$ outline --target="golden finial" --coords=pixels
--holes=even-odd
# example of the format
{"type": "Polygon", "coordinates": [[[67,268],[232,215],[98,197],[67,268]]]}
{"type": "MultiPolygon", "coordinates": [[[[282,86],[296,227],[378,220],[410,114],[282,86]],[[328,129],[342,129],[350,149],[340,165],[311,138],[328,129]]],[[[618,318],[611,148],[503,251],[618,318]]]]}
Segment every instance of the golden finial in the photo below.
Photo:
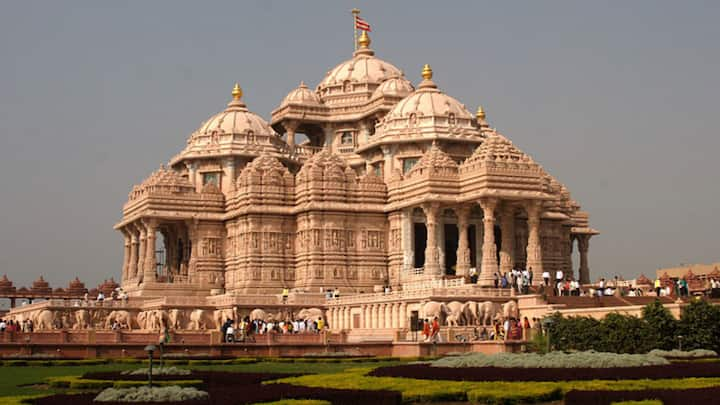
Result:
{"type": "Polygon", "coordinates": [[[478,106],[478,108],[476,114],[476,118],[479,120],[484,120],[486,117],[486,115],[482,107],[483,106],[478,106]]]}
{"type": "Polygon", "coordinates": [[[433,72],[431,66],[430,68],[429,64],[425,64],[422,70],[422,75],[423,79],[427,80],[431,80],[433,76],[433,72]]]}
{"type": "Polygon", "coordinates": [[[232,94],[234,100],[240,100],[240,99],[242,96],[242,90],[238,83],[235,83],[231,94],[232,94]]]}
{"type": "Polygon", "coordinates": [[[360,48],[368,48],[371,42],[370,38],[366,31],[362,31],[362,32],[358,41],[360,48]]]}

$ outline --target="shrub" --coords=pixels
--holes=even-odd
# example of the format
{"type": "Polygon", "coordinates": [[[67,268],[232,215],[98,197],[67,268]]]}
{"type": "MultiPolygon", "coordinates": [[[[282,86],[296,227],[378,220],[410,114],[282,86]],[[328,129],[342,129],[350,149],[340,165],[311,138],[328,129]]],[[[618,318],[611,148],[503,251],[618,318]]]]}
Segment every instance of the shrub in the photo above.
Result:
{"type": "MultiPolygon", "coordinates": [[[[63,388],[78,389],[82,390],[87,389],[100,389],[113,387],[116,388],[123,388],[147,385],[146,381],[103,380],[85,379],[79,376],[62,376],[60,377],[49,377],[44,380],[51,388],[63,388]]],[[[154,381],[154,384],[159,385],[197,386],[202,385],[202,380],[175,380],[173,381],[154,381]]]]}
{"type": "Polygon", "coordinates": [[[441,367],[500,367],[511,368],[515,367],[522,368],[598,368],[629,367],[653,365],[665,365],[671,362],[661,357],[652,355],[604,353],[600,352],[588,351],[574,353],[552,352],[546,354],[526,353],[501,353],[490,355],[479,353],[472,353],[460,356],[442,358],[431,363],[432,366],[441,367]]]}
{"type": "Polygon", "coordinates": [[[654,400],[627,401],[613,402],[612,401],[611,405],[663,405],[663,401],[652,399],[654,400]]]}
{"type": "Polygon", "coordinates": [[[720,307],[714,306],[703,300],[693,300],[689,305],[683,308],[680,319],[678,329],[678,333],[683,336],[682,342],[683,348],[690,349],[710,349],[717,352],[720,351],[720,307]]]}
{"type": "Polygon", "coordinates": [[[122,388],[118,389],[114,388],[109,388],[102,391],[94,400],[98,402],[127,402],[131,403],[140,402],[175,402],[195,400],[205,400],[209,398],[208,393],[192,387],[169,386],[165,387],[153,387],[141,386],[143,387],[122,388]]]}
{"type": "Polygon", "coordinates": [[[676,345],[676,339],[678,323],[667,308],[664,307],[660,301],[656,299],[653,303],[649,304],[643,308],[642,317],[646,325],[646,332],[649,336],[648,337],[656,342],[654,346],[658,349],[667,350],[673,349],[676,345]]]}
{"type": "Polygon", "coordinates": [[[666,358],[675,359],[691,359],[698,358],[717,357],[718,355],[715,351],[711,350],[699,349],[689,351],[671,350],[669,351],[656,349],[649,352],[648,354],[666,358]]]}
{"type": "Polygon", "coordinates": [[[546,402],[562,400],[563,396],[563,390],[554,383],[531,383],[522,389],[509,392],[503,387],[496,388],[490,387],[471,390],[467,392],[468,401],[477,403],[492,404],[509,404],[546,402]]]}
{"type": "MultiPolygon", "coordinates": [[[[155,367],[151,370],[153,375],[190,375],[192,371],[185,369],[181,369],[176,367],[170,366],[172,367],[155,367]]],[[[147,375],[150,368],[141,368],[134,370],[127,370],[120,373],[126,375],[147,375]]]]}

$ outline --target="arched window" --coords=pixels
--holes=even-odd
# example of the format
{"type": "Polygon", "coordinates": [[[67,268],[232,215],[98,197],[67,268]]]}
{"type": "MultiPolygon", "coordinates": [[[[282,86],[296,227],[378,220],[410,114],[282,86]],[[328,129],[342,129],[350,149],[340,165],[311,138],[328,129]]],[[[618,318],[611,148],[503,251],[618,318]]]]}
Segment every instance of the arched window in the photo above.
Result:
{"type": "Polygon", "coordinates": [[[345,81],[343,84],[343,91],[346,92],[351,92],[352,90],[352,84],[349,82],[351,81],[345,81]]]}
{"type": "Polygon", "coordinates": [[[450,113],[448,117],[448,122],[449,126],[455,126],[456,124],[456,117],[454,113],[450,113]]]}
{"type": "Polygon", "coordinates": [[[341,138],[341,143],[344,145],[353,144],[353,136],[351,132],[350,131],[346,131],[342,133],[341,138]]]}
{"type": "Polygon", "coordinates": [[[415,126],[417,123],[417,115],[414,113],[412,113],[409,118],[409,125],[411,126],[415,126]]]}

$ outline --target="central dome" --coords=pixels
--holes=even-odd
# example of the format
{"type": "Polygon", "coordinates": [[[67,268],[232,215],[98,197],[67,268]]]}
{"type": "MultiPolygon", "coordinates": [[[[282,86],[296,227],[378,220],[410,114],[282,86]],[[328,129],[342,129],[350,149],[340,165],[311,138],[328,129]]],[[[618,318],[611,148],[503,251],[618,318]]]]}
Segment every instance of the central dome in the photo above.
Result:
{"type": "Polygon", "coordinates": [[[325,101],[328,96],[359,92],[368,92],[372,94],[376,87],[388,79],[402,77],[403,73],[400,69],[390,63],[380,59],[374,56],[374,51],[369,48],[370,40],[364,32],[359,42],[360,47],[353,55],[352,59],[343,62],[329,71],[318,85],[317,89],[321,99],[325,101]]]}

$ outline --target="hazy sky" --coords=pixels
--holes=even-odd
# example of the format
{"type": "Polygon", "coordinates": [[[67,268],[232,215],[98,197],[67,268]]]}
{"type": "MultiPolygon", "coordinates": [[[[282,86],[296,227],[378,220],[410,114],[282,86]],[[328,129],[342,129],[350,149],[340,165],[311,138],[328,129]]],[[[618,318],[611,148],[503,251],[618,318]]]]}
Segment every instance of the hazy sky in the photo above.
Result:
{"type": "Polygon", "coordinates": [[[0,269],[21,286],[43,274],[54,286],[64,286],[77,274],[90,287],[120,272],[123,251],[121,234],[112,229],[131,188],[182,149],[190,133],[206,118],[224,108],[235,80],[242,85],[249,108],[265,117],[302,80],[314,87],[326,71],[352,55],[351,7],[358,6],[372,26],[372,45],[378,56],[401,68],[417,84],[422,63],[432,64],[439,87],[474,111],[482,103],[492,124],[571,189],[572,195],[591,215],[591,225],[603,233],[590,241],[591,276],[651,274],[659,266],[720,260],[718,204],[720,200],[718,114],[720,87],[720,2],[636,1],[592,2],[568,1],[482,2],[396,1],[356,2],[262,2],[137,1],[133,2],[7,1],[0,6],[0,269]]]}

